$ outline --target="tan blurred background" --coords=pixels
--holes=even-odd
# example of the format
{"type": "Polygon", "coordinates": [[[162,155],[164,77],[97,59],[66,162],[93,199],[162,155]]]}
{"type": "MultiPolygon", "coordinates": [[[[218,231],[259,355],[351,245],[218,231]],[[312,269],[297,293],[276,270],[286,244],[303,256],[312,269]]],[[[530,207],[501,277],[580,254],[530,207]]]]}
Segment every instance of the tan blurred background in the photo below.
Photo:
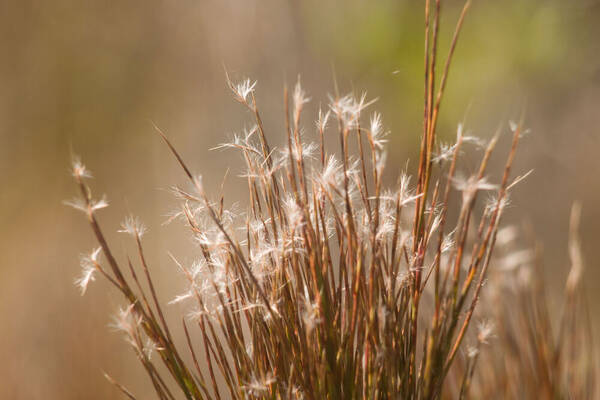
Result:
{"type": "MultiPolygon", "coordinates": [[[[184,260],[192,257],[190,242],[180,225],[160,226],[175,202],[165,189],[185,180],[152,129],[151,120],[167,132],[195,170],[204,174],[207,187],[215,189],[228,165],[235,176],[241,166],[234,154],[207,150],[250,123],[249,115],[231,99],[225,84],[224,65],[234,77],[258,79],[257,97],[272,141],[280,143],[283,125],[281,100],[283,83],[293,84],[298,74],[313,99],[311,113],[333,90],[333,70],[342,92],[368,90],[390,131],[389,179],[415,157],[422,116],[422,1],[250,1],[216,0],[142,1],[8,0],[0,2],[0,309],[0,399],[107,399],[118,395],[102,376],[104,370],[131,388],[141,398],[153,398],[145,377],[120,336],[109,329],[110,316],[120,304],[120,297],[104,282],[95,282],[83,298],[71,282],[79,274],[78,255],[94,247],[94,240],[82,216],[60,203],[76,193],[68,171],[71,152],[79,154],[95,175],[93,186],[98,194],[106,193],[112,205],[99,215],[118,256],[125,256],[128,239],[116,233],[120,220],[131,210],[150,226],[146,246],[166,302],[183,282],[165,253],[169,250],[184,260]]],[[[476,0],[466,22],[456,55],[440,126],[443,136],[453,137],[457,123],[466,117],[466,126],[479,136],[490,136],[497,126],[527,110],[527,124],[532,130],[518,151],[517,172],[536,171],[516,192],[506,223],[532,222],[542,243],[553,297],[558,298],[567,268],[567,222],[571,203],[577,199],[583,201],[583,243],[587,262],[586,283],[594,313],[599,311],[600,264],[596,255],[600,228],[600,2],[584,0],[476,0]]],[[[461,2],[448,0],[442,20],[443,55],[461,2]]],[[[226,187],[231,200],[236,196],[239,181],[232,177],[226,187]]],[[[309,134],[314,126],[309,116],[304,121],[309,134]]]]}

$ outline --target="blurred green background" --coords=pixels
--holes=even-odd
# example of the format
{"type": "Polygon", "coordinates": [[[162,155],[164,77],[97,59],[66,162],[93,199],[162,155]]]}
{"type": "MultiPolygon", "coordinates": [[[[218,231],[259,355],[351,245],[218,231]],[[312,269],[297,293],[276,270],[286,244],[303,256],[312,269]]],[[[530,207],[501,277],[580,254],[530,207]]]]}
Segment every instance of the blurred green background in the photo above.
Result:
{"type": "MultiPolygon", "coordinates": [[[[334,75],[342,92],[367,90],[369,96],[380,98],[373,108],[381,111],[389,131],[389,182],[410,158],[414,167],[422,121],[423,1],[310,0],[301,2],[212,0],[142,1],[7,0],[0,3],[0,289],[0,399],[107,399],[118,395],[102,376],[104,370],[132,389],[141,398],[153,397],[130,349],[107,326],[121,299],[105,282],[95,282],[83,299],[71,282],[80,273],[77,256],[95,245],[83,217],[60,203],[76,193],[68,171],[72,152],[80,155],[95,175],[94,190],[107,194],[112,206],[99,215],[118,256],[125,256],[128,241],[116,233],[121,218],[131,211],[150,225],[147,248],[161,286],[161,299],[169,300],[183,282],[165,252],[192,258],[190,241],[180,225],[161,226],[174,203],[167,187],[185,180],[152,128],[152,121],[166,131],[194,169],[204,174],[207,188],[216,188],[228,166],[236,174],[241,166],[234,154],[207,150],[251,123],[250,117],[231,97],[225,85],[224,66],[234,77],[258,79],[257,98],[272,142],[281,142],[283,122],[282,86],[294,84],[299,74],[313,100],[304,120],[307,132],[312,135],[314,110],[333,92],[334,75]]],[[[526,109],[526,125],[532,130],[519,149],[515,172],[535,171],[515,193],[505,223],[531,223],[544,246],[547,276],[554,301],[558,302],[568,266],[567,233],[569,210],[574,199],[583,202],[582,235],[587,267],[586,282],[593,313],[599,311],[600,267],[595,250],[600,232],[600,2],[584,0],[474,0],[459,43],[441,115],[440,134],[451,141],[460,120],[476,135],[487,137],[526,109]]],[[[443,1],[441,55],[445,56],[462,1],[443,1]]],[[[226,185],[230,201],[240,190],[234,177],[226,185]]],[[[492,167],[499,168],[505,155],[499,151],[492,167]]]]}

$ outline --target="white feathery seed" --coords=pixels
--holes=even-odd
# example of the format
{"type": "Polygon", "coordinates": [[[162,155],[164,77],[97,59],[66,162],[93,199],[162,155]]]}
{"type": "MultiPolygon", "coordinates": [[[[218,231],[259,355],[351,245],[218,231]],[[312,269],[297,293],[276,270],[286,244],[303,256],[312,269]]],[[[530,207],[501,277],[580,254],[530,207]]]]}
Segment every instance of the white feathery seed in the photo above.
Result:
{"type": "Polygon", "coordinates": [[[134,237],[140,238],[147,232],[147,228],[145,224],[143,224],[139,218],[131,216],[127,216],[121,225],[121,229],[117,231],[121,233],[126,233],[134,237]]]}

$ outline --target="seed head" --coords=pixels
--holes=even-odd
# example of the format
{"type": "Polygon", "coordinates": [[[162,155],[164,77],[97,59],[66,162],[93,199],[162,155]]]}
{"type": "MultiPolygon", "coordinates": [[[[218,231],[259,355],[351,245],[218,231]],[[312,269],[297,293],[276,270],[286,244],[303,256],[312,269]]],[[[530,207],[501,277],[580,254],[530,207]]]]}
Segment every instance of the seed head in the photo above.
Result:
{"type": "Polygon", "coordinates": [[[122,229],[117,231],[121,233],[126,233],[134,237],[141,238],[147,231],[147,227],[142,223],[138,217],[128,216],[121,224],[122,229]]]}
{"type": "Polygon", "coordinates": [[[227,78],[228,85],[234,94],[235,99],[243,104],[248,105],[248,96],[254,92],[255,84],[256,86],[256,81],[253,82],[248,79],[236,84],[232,82],[227,78]]]}
{"type": "Polygon", "coordinates": [[[101,247],[98,247],[88,254],[81,257],[81,261],[82,275],[74,281],[75,283],[80,289],[82,297],[85,293],[90,282],[95,280],[95,271],[99,268],[98,259],[101,251],[101,247]]]}
{"type": "Polygon", "coordinates": [[[91,171],[88,170],[78,157],[75,157],[72,163],[72,175],[77,179],[91,178],[93,177],[91,171]]]}

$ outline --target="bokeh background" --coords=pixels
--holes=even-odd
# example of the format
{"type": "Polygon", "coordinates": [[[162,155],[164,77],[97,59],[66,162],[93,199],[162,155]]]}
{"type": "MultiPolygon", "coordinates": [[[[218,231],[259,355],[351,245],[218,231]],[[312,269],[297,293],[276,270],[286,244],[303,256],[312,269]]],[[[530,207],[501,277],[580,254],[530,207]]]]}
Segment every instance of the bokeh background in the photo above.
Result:
{"type": "MultiPolygon", "coordinates": [[[[414,169],[422,120],[423,1],[358,0],[256,1],[215,0],[143,1],[8,0],[0,2],[0,318],[0,399],[105,399],[119,396],[101,374],[106,370],[142,398],[153,397],[131,351],[108,326],[121,298],[103,281],[93,283],[83,298],[72,284],[79,272],[78,255],[96,245],[83,217],[60,203],[77,193],[68,172],[72,153],[80,155],[95,175],[93,185],[97,194],[106,193],[112,205],[99,215],[119,258],[129,250],[128,239],[115,232],[123,216],[132,211],[150,225],[146,246],[160,285],[160,299],[168,301],[183,281],[166,255],[168,250],[185,260],[193,256],[185,230],[177,224],[162,226],[175,201],[166,189],[185,180],[169,153],[153,131],[152,122],[165,130],[196,172],[203,173],[207,188],[216,188],[228,166],[233,171],[225,189],[231,200],[239,193],[239,162],[234,154],[208,150],[251,123],[251,118],[231,97],[226,87],[224,68],[235,78],[250,77],[258,81],[257,97],[271,140],[280,144],[283,132],[282,86],[295,84],[298,74],[313,100],[304,120],[307,132],[312,135],[314,110],[334,91],[334,79],[342,92],[364,91],[380,100],[372,107],[382,112],[389,134],[389,180],[407,164],[414,169]]],[[[570,205],[577,199],[583,203],[582,235],[587,268],[585,281],[597,331],[599,319],[600,264],[597,249],[600,229],[600,2],[588,0],[476,0],[465,23],[441,116],[440,133],[450,141],[460,120],[476,135],[487,137],[526,110],[526,125],[532,130],[519,147],[516,172],[535,171],[516,192],[505,223],[532,224],[545,249],[546,274],[553,302],[558,303],[568,266],[567,230],[570,205]]],[[[462,1],[444,1],[441,54],[445,53],[462,1]]],[[[494,162],[497,168],[503,161],[500,155],[494,162]]]]}

